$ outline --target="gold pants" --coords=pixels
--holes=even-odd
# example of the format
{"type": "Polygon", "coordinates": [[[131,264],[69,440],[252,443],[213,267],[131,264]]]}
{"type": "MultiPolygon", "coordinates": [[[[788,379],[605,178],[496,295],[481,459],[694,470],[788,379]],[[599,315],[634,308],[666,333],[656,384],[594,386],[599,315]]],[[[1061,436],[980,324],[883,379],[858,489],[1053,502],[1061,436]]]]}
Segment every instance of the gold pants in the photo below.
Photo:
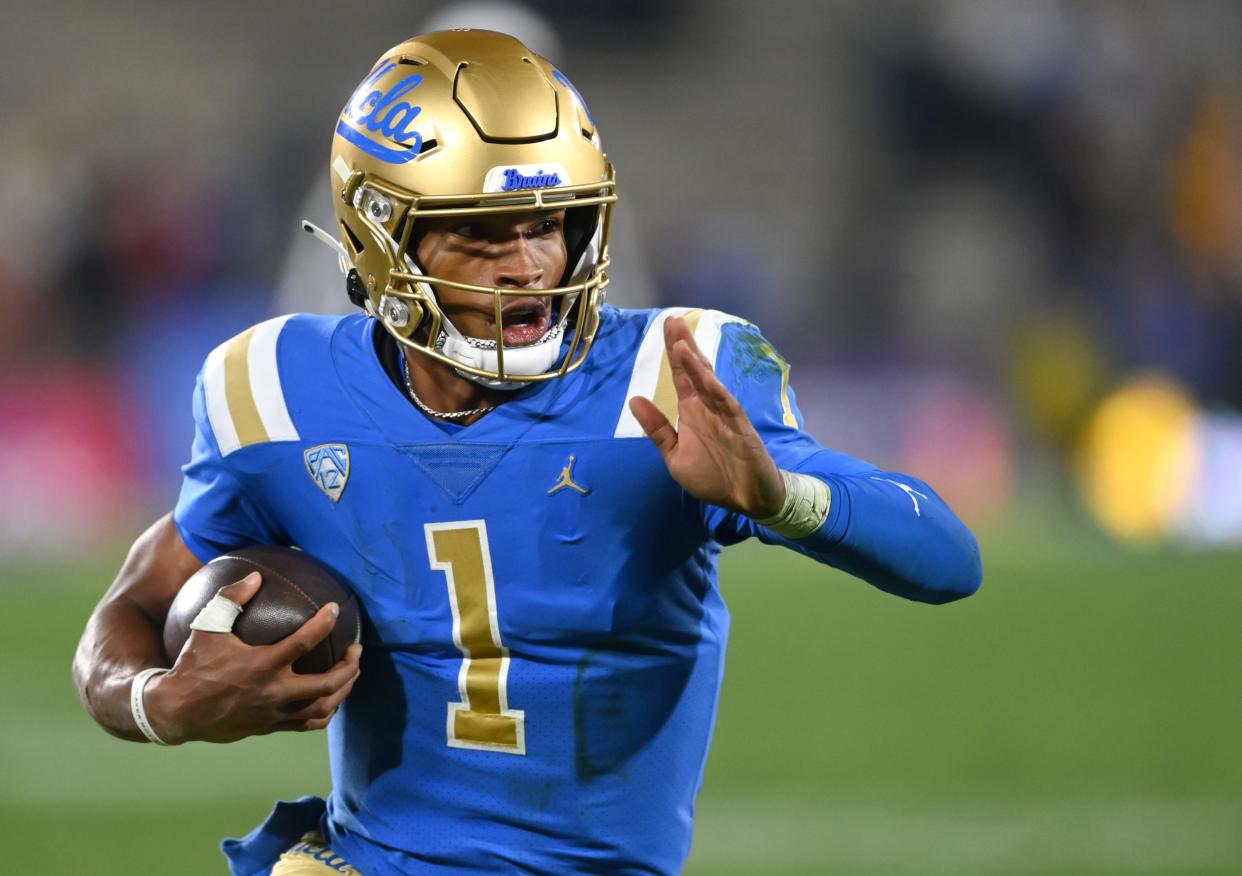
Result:
{"type": "Polygon", "coordinates": [[[299,842],[284,853],[272,870],[272,876],[363,876],[356,869],[325,845],[324,837],[317,830],[306,833],[299,842]]]}

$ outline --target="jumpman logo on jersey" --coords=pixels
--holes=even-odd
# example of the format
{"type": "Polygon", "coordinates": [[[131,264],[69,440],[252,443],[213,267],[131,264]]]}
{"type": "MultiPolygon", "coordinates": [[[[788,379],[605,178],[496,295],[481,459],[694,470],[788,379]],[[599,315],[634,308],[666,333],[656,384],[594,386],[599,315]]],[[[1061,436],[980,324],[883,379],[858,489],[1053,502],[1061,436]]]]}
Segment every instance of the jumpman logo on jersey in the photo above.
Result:
{"type": "Polygon", "coordinates": [[[570,488],[579,492],[584,495],[590,494],[590,488],[585,488],[574,481],[572,477],[572,469],[576,460],[576,456],[570,455],[567,464],[561,471],[557,481],[552,488],[548,490],[548,495],[552,495],[565,488],[570,488]]]}

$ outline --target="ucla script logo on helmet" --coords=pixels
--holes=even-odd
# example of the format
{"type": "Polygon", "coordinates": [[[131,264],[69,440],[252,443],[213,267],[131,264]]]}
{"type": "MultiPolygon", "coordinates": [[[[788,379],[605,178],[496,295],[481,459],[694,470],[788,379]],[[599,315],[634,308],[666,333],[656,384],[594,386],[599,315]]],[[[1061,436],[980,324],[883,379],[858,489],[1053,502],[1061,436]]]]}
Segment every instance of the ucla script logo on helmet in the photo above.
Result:
{"type": "Polygon", "coordinates": [[[333,502],[339,501],[348,480],[350,471],[350,457],[348,447],[343,444],[321,444],[304,451],[304,458],[308,472],[315,483],[333,502]]]}
{"type": "Polygon", "coordinates": [[[404,164],[419,156],[422,144],[422,135],[411,127],[414,121],[421,113],[422,107],[403,99],[417,88],[424,79],[419,73],[404,78],[384,90],[376,84],[398,67],[397,63],[386,61],[375,68],[355,91],[343,112],[336,129],[337,134],[367,153],[389,163],[404,164]],[[378,133],[400,144],[403,148],[396,149],[385,146],[370,137],[368,133],[378,133]]]}

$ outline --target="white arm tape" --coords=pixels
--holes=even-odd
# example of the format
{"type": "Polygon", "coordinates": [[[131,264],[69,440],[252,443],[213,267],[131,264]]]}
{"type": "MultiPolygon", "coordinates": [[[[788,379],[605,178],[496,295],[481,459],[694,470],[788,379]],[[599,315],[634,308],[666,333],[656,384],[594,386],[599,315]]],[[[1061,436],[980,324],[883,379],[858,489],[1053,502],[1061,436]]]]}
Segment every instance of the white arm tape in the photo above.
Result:
{"type": "Polygon", "coordinates": [[[158,745],[168,745],[155,732],[146,715],[144,701],[145,687],[152,677],[170,672],[168,668],[148,668],[138,673],[134,678],[131,684],[130,699],[131,713],[137,726],[149,741],[158,745]]]}
{"type": "Polygon", "coordinates": [[[827,519],[831,504],[831,492],[827,484],[817,478],[780,469],[786,490],[786,497],[782,509],[771,517],[755,521],[782,536],[793,539],[803,538],[817,531],[827,519]]]}
{"type": "Polygon", "coordinates": [[[243,610],[241,606],[227,598],[217,593],[199,612],[190,625],[191,630],[216,633],[228,633],[232,631],[233,625],[237,617],[243,610]]]}

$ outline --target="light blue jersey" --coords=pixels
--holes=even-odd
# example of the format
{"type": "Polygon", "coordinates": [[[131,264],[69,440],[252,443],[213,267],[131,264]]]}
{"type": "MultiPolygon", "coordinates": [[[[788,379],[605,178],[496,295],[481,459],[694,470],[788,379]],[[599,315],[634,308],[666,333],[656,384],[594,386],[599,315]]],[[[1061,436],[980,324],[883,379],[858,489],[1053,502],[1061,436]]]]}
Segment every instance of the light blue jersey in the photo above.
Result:
{"type": "MultiPolygon", "coordinates": [[[[715,576],[721,545],[756,535],[861,575],[887,591],[933,603],[958,598],[979,586],[979,559],[974,539],[926,484],[824,449],[802,429],[786,366],[753,326],[715,311],[623,311],[606,307],[596,343],[580,370],[533,385],[468,427],[449,428],[424,416],[394,383],[377,354],[376,323],[367,317],[287,317],[263,323],[221,346],[207,359],[195,396],[196,440],[174,519],[187,545],[203,561],[248,543],[295,545],[334,567],[355,589],[366,616],[361,677],[329,728],[333,789],[321,822],[330,846],[367,876],[463,873],[677,873],[688,855],[695,797],[703,775],[722,677],[729,619],[715,576]],[[676,403],[661,327],[668,314],[684,314],[721,379],[740,400],[780,467],[820,476],[832,490],[831,514],[820,531],[796,544],[690,496],[675,482],[628,409],[628,398],[648,396],[675,422],[676,403]]],[[[265,873],[284,837],[273,827],[229,848],[235,873],[265,873]]]]}

